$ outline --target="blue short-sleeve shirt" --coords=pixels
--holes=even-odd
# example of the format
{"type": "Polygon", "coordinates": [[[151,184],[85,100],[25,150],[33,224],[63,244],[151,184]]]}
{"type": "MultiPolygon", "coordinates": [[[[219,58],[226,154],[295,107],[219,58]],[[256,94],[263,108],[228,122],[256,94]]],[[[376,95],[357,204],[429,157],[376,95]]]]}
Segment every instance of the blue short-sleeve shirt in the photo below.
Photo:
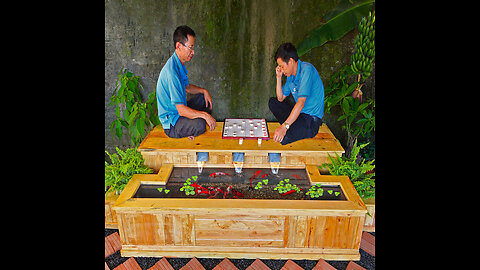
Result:
{"type": "Polygon", "coordinates": [[[160,73],[157,83],[156,91],[157,97],[158,116],[163,128],[166,129],[170,129],[170,124],[175,125],[179,117],[179,113],[175,106],[177,104],[182,104],[187,105],[185,88],[189,85],[189,80],[187,74],[188,72],[183,64],[182,65],[176,53],[174,53],[167,61],[160,73]]]}
{"type": "Polygon", "coordinates": [[[285,84],[282,89],[285,96],[292,94],[296,103],[299,97],[306,97],[306,102],[301,112],[321,118],[323,117],[324,105],[324,89],[322,81],[317,71],[313,65],[307,62],[302,62],[299,58],[298,63],[296,76],[292,75],[288,76],[285,84]]]}

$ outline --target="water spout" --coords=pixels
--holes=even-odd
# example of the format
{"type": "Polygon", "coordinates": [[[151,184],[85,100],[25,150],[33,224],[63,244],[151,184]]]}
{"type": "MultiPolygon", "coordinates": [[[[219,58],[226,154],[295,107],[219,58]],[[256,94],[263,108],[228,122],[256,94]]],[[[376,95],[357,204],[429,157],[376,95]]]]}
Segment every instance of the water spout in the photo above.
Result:
{"type": "Polygon", "coordinates": [[[206,161],[208,161],[208,152],[198,152],[197,155],[197,163],[198,173],[201,174],[203,170],[203,166],[206,161]]]}
{"type": "Polygon", "coordinates": [[[238,152],[234,152],[233,155],[233,163],[235,168],[235,172],[238,174],[240,174],[242,171],[243,166],[244,162],[244,153],[238,152]]]}
{"type": "Polygon", "coordinates": [[[281,154],[279,153],[268,153],[269,157],[269,161],[272,172],[275,175],[277,175],[279,170],[280,162],[281,159],[280,158],[281,154]]]}

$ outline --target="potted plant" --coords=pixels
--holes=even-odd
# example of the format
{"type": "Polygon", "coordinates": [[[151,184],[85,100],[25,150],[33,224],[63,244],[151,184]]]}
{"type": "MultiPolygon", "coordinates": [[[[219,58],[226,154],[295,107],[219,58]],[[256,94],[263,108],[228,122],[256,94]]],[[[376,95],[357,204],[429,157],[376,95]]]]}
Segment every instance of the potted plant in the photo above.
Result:
{"type": "Polygon", "coordinates": [[[153,170],[145,166],[142,155],[134,148],[130,148],[123,151],[116,147],[117,153],[111,154],[107,151],[104,152],[109,156],[111,163],[105,162],[105,226],[111,228],[116,228],[117,223],[115,214],[111,208],[121,192],[134,174],[146,174],[154,172],[153,170]]]}
{"type": "Polygon", "coordinates": [[[340,157],[336,154],[337,158],[333,158],[329,155],[332,164],[325,163],[319,166],[322,168],[328,168],[331,175],[344,175],[349,177],[358,193],[367,207],[368,212],[365,221],[366,229],[374,231],[375,198],[375,159],[368,161],[362,158],[358,157],[359,151],[370,143],[361,144],[357,147],[357,140],[355,140],[351,153],[349,157],[345,156],[340,157]]]}

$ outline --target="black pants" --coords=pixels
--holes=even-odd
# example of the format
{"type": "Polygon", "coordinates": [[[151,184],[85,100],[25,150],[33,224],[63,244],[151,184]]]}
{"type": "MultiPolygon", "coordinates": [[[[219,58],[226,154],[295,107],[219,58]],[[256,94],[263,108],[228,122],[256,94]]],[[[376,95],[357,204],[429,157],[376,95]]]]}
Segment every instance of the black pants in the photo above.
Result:
{"type": "MultiPolygon", "coordinates": [[[[203,134],[206,130],[206,122],[203,118],[199,118],[191,119],[181,116],[180,116],[175,125],[170,125],[170,129],[165,129],[164,131],[167,136],[171,138],[181,138],[191,136],[197,136],[203,134]]],[[[193,109],[200,111],[204,111],[211,114],[211,110],[204,105],[206,105],[203,94],[197,94],[187,101],[187,106],[193,109]]]]}
{"type": "MultiPolygon", "coordinates": [[[[286,134],[281,143],[283,145],[285,145],[302,139],[315,137],[318,132],[319,128],[322,124],[322,120],[318,117],[303,113],[301,113],[297,119],[290,127],[287,131],[286,134]]],[[[269,108],[281,125],[283,124],[290,114],[293,108],[293,107],[284,100],[284,102],[279,102],[276,97],[271,97],[269,101],[269,108]]]]}

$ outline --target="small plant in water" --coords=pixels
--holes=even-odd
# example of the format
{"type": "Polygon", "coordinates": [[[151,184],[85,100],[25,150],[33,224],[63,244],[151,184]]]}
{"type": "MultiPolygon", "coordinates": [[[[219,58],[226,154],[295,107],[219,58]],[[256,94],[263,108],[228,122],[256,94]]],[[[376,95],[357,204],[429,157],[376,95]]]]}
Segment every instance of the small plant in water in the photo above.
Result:
{"type": "Polygon", "coordinates": [[[325,191],[321,188],[321,184],[318,184],[311,186],[306,195],[308,195],[312,198],[318,198],[322,196],[323,196],[323,191],[325,191]]]}
{"type": "Polygon", "coordinates": [[[157,188],[157,190],[161,193],[163,191],[164,191],[166,195],[167,194],[171,191],[169,190],[165,188],[166,189],[162,188],[157,188]]]}
{"type": "Polygon", "coordinates": [[[184,184],[182,188],[180,188],[180,191],[184,191],[186,196],[191,195],[195,195],[195,189],[192,185],[191,187],[191,182],[192,180],[195,181],[197,180],[198,176],[192,176],[192,178],[193,179],[189,178],[188,178],[184,184]]]}
{"type": "Polygon", "coordinates": [[[280,181],[274,189],[275,190],[279,190],[277,191],[281,194],[284,194],[288,192],[293,190],[297,192],[298,193],[300,192],[300,188],[298,188],[295,184],[293,185],[289,183],[290,179],[284,179],[284,181],[280,181]]]}
{"type": "Polygon", "coordinates": [[[256,190],[257,188],[257,190],[262,188],[262,185],[264,184],[267,185],[269,180],[268,179],[264,179],[261,181],[259,181],[255,187],[256,190]],[[261,183],[263,182],[263,184],[261,183]]]}

